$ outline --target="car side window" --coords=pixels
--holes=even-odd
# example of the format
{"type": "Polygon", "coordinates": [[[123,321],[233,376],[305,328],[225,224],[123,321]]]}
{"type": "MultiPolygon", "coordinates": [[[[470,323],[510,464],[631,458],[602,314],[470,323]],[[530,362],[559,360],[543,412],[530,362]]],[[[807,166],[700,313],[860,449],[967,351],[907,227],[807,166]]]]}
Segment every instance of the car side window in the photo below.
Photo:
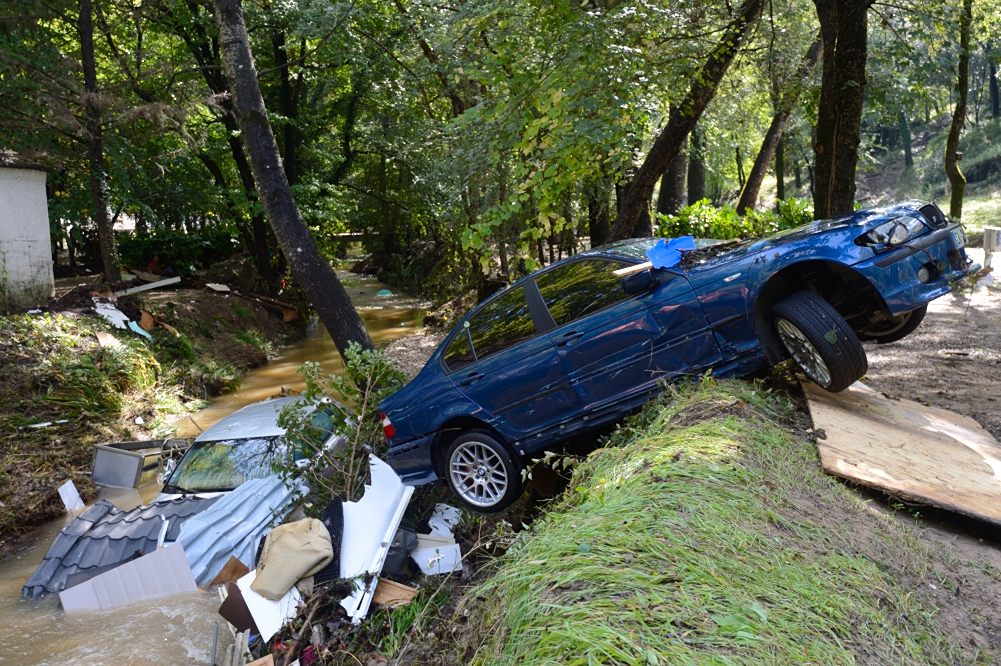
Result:
{"type": "Polygon", "coordinates": [[[622,263],[606,260],[595,259],[575,261],[538,276],[536,281],[546,305],[557,325],[562,325],[591,314],[629,298],[629,294],[622,289],[621,278],[615,275],[614,271],[623,267],[622,263]]]}
{"type": "Polygon", "coordinates": [[[484,307],[469,320],[469,328],[477,361],[534,336],[536,332],[530,313],[523,288],[519,286],[504,293],[484,307]]]}
{"type": "Polygon", "coordinates": [[[447,347],[443,355],[444,362],[449,371],[455,371],[472,363],[475,359],[470,348],[467,335],[465,330],[459,330],[447,347]]]}

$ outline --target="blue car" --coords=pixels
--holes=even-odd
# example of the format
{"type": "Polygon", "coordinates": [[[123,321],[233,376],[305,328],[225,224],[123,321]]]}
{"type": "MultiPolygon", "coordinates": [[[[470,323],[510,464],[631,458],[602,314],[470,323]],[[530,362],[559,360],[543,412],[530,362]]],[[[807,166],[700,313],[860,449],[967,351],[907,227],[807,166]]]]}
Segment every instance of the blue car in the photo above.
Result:
{"type": "Polygon", "coordinates": [[[664,382],[711,372],[716,376],[746,376],[791,357],[811,380],[831,391],[841,391],[867,372],[867,359],[860,341],[893,342],[912,332],[923,319],[928,302],[949,292],[952,284],[974,269],[964,250],[966,240],[961,225],[949,222],[936,205],[910,202],[810,224],[747,242],[701,243],[672,268],[652,268],[644,262],[656,239],[631,239],[588,250],[523,278],[474,307],[449,333],[414,380],[380,404],[390,464],[406,483],[421,484],[443,479],[466,506],[481,513],[502,510],[522,494],[522,466],[540,452],[579,434],[607,426],[640,407],[664,382]]]}

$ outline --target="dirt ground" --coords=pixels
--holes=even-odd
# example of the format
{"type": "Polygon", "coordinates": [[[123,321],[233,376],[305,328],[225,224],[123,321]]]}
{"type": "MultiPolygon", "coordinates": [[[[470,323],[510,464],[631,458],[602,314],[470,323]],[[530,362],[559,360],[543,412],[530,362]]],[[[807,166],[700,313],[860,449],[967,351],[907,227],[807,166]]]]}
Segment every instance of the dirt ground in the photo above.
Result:
{"type": "Polygon", "coordinates": [[[905,398],[954,411],[974,418],[997,438],[1001,440],[1001,289],[978,288],[944,297],[931,303],[924,321],[916,331],[899,342],[883,345],[865,343],[870,368],[863,382],[891,397],[905,398]]]}

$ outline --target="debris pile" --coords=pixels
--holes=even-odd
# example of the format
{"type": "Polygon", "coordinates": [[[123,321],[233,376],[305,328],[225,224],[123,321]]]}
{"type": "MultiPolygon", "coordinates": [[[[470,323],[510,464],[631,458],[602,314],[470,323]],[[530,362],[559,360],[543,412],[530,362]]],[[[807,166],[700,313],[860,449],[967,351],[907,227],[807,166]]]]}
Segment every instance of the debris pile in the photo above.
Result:
{"type": "Polygon", "coordinates": [[[29,600],[57,593],[65,612],[101,611],[181,593],[216,588],[220,598],[219,612],[233,636],[223,663],[243,664],[278,650],[288,658],[301,655],[305,663],[322,647],[332,618],[343,628],[361,623],[375,604],[391,609],[408,603],[419,591],[402,581],[412,581],[410,560],[422,575],[440,575],[462,570],[462,553],[451,532],[462,516],[457,508],[436,504],[425,534],[400,525],[413,493],[382,459],[369,455],[370,479],[358,501],[331,500],[319,518],[305,517],[295,503],[308,489],[290,486],[276,476],[249,480],[231,492],[181,496],[122,511],[104,499],[83,511],[59,533],[42,562],[21,592],[29,600]],[[271,642],[297,617],[304,618],[292,644],[271,642]]]}

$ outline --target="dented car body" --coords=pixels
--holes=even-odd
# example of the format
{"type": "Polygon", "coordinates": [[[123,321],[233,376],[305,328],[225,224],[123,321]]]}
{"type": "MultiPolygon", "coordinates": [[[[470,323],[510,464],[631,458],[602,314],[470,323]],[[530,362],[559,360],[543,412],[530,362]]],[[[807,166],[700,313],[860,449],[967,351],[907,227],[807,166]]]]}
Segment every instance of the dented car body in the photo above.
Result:
{"type": "Polygon", "coordinates": [[[790,357],[818,384],[837,392],[866,372],[865,356],[859,340],[894,341],[916,328],[928,302],[949,292],[952,283],[970,273],[962,227],[949,222],[935,205],[909,202],[830,220],[818,221],[761,239],[735,243],[702,243],[673,267],[638,270],[656,239],[631,239],[584,252],[521,279],[473,308],[442,342],[415,380],[381,403],[391,465],[406,482],[418,484],[444,479],[468,507],[484,511],[500,510],[520,495],[522,461],[575,435],[611,424],[642,405],[664,381],[711,372],[715,376],[746,376],[790,357]]]}

